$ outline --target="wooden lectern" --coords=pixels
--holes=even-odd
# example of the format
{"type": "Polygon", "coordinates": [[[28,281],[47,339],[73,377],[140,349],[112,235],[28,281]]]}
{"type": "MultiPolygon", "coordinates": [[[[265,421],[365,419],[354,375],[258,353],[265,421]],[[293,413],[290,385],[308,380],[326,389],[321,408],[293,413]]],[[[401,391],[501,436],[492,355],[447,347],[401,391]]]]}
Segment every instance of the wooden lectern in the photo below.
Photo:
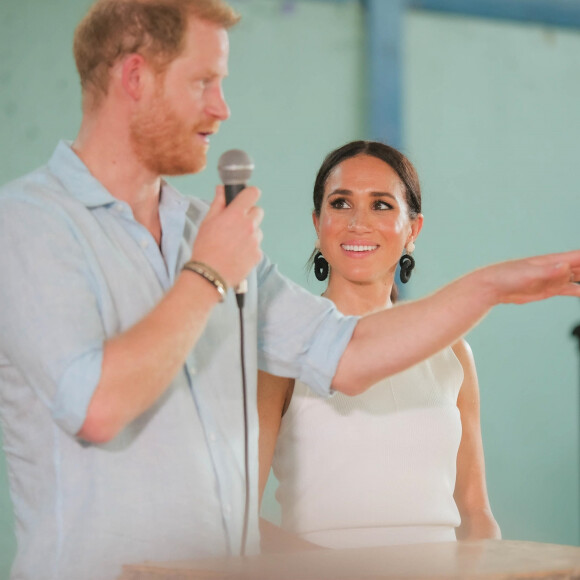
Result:
{"type": "Polygon", "coordinates": [[[385,580],[559,580],[580,580],[580,547],[516,541],[485,540],[473,542],[440,543],[343,550],[325,549],[291,553],[199,560],[183,562],[149,563],[125,566],[119,580],[385,580]]]}

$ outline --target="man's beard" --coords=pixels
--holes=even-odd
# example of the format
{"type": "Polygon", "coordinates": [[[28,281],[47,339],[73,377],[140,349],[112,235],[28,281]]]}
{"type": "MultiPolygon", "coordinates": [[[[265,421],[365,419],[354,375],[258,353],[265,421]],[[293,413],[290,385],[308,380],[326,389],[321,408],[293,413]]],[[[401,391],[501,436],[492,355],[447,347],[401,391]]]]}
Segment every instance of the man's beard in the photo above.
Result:
{"type": "Polygon", "coordinates": [[[198,132],[202,130],[197,125],[193,127],[179,117],[163,97],[159,90],[150,106],[146,106],[136,112],[131,119],[130,132],[131,140],[135,153],[143,165],[156,175],[180,175],[199,172],[206,166],[206,147],[198,137],[198,132]]]}

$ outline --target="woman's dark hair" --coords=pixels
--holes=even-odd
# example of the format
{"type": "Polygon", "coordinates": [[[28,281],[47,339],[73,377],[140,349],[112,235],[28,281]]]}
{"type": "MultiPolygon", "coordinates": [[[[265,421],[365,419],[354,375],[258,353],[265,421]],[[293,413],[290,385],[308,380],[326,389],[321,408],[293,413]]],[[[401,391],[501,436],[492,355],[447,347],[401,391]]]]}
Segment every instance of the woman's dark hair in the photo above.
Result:
{"type": "MultiPolygon", "coordinates": [[[[406,156],[396,149],[381,142],[360,140],[350,142],[329,153],[324,160],[317,174],[313,191],[314,210],[316,215],[320,216],[326,183],[331,173],[339,164],[348,159],[362,155],[374,157],[386,163],[396,172],[404,187],[405,198],[408,208],[410,218],[415,219],[421,212],[421,193],[418,175],[413,165],[406,156]]],[[[316,249],[312,254],[307,265],[308,269],[312,267],[316,249]]],[[[396,285],[393,285],[393,292],[391,298],[395,301],[397,294],[396,285]]]]}
{"type": "Polygon", "coordinates": [[[330,174],[339,164],[348,159],[361,155],[371,156],[383,161],[396,172],[405,188],[405,197],[411,219],[415,219],[421,212],[421,193],[418,175],[412,163],[398,150],[381,142],[360,140],[348,143],[333,151],[326,156],[317,174],[314,186],[313,194],[314,210],[318,217],[320,214],[325,186],[330,174]]]}

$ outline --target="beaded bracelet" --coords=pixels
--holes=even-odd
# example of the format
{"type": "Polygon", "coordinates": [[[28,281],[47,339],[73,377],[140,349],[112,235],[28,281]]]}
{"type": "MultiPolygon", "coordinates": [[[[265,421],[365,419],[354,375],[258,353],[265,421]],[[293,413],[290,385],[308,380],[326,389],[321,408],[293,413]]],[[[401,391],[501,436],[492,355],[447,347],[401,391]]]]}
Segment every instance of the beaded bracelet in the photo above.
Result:
{"type": "Polygon", "coordinates": [[[220,303],[225,300],[228,287],[223,278],[213,269],[203,262],[192,260],[185,263],[182,269],[194,272],[201,276],[212,284],[217,290],[220,296],[220,303]]]}

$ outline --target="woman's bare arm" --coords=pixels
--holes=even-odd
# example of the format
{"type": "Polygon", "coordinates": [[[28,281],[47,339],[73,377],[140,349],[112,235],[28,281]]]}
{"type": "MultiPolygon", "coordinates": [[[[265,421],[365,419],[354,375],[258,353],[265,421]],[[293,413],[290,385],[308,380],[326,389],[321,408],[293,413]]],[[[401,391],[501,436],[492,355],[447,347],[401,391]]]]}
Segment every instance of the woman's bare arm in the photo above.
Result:
{"type": "MultiPolygon", "coordinates": [[[[282,378],[259,370],[258,377],[258,408],[260,425],[259,448],[259,500],[261,504],[265,487],[269,476],[277,439],[279,433],[282,417],[290,402],[294,386],[294,379],[282,378]]],[[[293,534],[266,520],[262,518],[260,520],[261,548],[262,553],[273,552],[289,552],[319,549],[319,547],[293,534]]]]}
{"type": "Polygon", "coordinates": [[[290,397],[294,384],[294,379],[285,378],[272,375],[263,371],[258,371],[258,387],[257,394],[259,421],[259,500],[260,504],[269,475],[286,400],[290,392],[290,397]]]}
{"type": "Polygon", "coordinates": [[[457,475],[454,495],[461,517],[461,524],[456,530],[457,540],[494,539],[501,539],[501,531],[492,513],[488,497],[485,474],[485,466],[480,421],[480,402],[478,382],[474,360],[470,346],[462,339],[452,347],[464,370],[464,378],[458,397],[457,405],[460,412],[462,427],[462,436],[457,458],[457,475]]]}

